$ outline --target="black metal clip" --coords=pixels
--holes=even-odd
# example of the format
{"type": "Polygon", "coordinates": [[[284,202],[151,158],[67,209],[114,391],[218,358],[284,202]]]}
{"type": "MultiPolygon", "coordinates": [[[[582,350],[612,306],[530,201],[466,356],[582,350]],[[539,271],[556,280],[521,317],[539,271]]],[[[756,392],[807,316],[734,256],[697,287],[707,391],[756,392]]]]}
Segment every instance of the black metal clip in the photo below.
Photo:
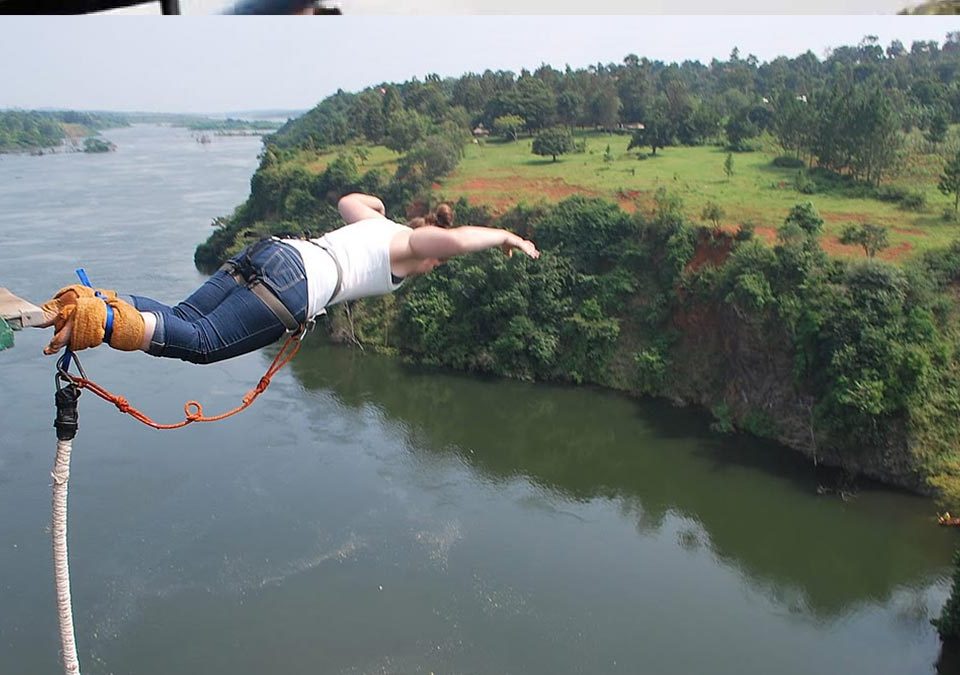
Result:
{"type": "Polygon", "coordinates": [[[78,402],[81,390],[67,370],[67,363],[68,355],[76,365],[81,377],[86,377],[81,364],[74,354],[68,352],[61,356],[57,363],[55,400],[57,411],[54,426],[57,431],[57,438],[61,441],[72,440],[75,436],[78,429],[78,402]]]}

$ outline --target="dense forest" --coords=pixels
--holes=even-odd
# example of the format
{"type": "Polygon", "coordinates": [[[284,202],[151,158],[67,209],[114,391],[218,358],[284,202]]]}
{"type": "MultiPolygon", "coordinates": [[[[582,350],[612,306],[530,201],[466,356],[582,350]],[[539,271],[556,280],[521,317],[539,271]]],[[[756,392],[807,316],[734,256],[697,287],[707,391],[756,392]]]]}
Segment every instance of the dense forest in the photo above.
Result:
{"type": "Polygon", "coordinates": [[[870,35],[855,47],[838,47],[823,61],[810,52],[792,59],[782,57],[763,63],[734,49],[727,61],[666,63],[629,55],[619,64],[598,64],[585,69],[561,71],[547,65],[518,74],[500,71],[445,79],[433,76],[398,84],[383,83],[355,94],[339,91],[299,119],[290,122],[269,140],[272,148],[322,148],[354,140],[385,145],[402,153],[440,138],[454,139],[481,123],[489,131],[512,123],[532,134],[556,125],[612,129],[644,125],[636,134],[635,143],[657,149],[675,144],[694,145],[726,140],[733,148],[746,149],[761,132],[772,132],[790,152],[815,161],[819,166],[877,183],[893,161],[900,131],[921,128],[933,142],[944,138],[948,124],[960,122],[960,31],[948,34],[943,46],[934,41],[914,42],[909,49],[896,40],[884,48],[870,35]]]}
{"type": "MultiPolygon", "coordinates": [[[[459,221],[502,226],[534,239],[545,253],[536,263],[490,253],[454,260],[389,297],[361,301],[333,314],[328,326],[335,337],[390,351],[423,363],[523,379],[588,382],[704,407],[713,413],[717,431],[743,430],[780,441],[820,462],[940,497],[954,507],[960,505],[960,345],[956,296],[960,281],[960,243],[900,263],[831,258],[820,245],[823,218],[806,199],[780,216],[775,244],[760,242],[747,222],[734,232],[689,221],[683,214],[681,196],[661,186],[652,209],[626,213],[612,202],[584,197],[517,207],[496,216],[462,199],[456,206],[459,221]]],[[[497,72],[379,84],[358,93],[338,92],[267,139],[248,199],[230,216],[216,220],[213,236],[197,249],[197,264],[208,267],[265,233],[319,233],[339,225],[335,199],[353,189],[380,194],[396,220],[423,212],[435,198],[429,188],[456,168],[461,150],[480,126],[506,138],[521,132],[536,138],[577,127],[620,131],[629,145],[661,152],[675,145],[714,144],[747,153],[760,138],[777,139],[785,161],[795,161],[835,187],[908,202],[916,197],[883,184],[907,132],[920,133],[931,147],[950,143],[950,125],[960,122],[960,31],[945,40],[882,46],[870,35],[858,45],[834,49],[824,60],[811,53],[764,62],[734,50],[727,61],[664,63],[628,55],[622,62],[561,71],[545,65],[531,72],[497,72]],[[363,168],[364,145],[383,145],[399,153],[395,173],[363,168]],[[334,148],[337,156],[320,170],[310,168],[310,158],[334,148]]]]}

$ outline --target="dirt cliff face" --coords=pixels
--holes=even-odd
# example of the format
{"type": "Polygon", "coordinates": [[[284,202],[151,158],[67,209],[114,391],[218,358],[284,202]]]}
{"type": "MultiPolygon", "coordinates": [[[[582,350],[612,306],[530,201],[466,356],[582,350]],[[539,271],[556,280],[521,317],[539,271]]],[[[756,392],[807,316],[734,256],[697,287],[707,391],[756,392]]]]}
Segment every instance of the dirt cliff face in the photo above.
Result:
{"type": "MultiPolygon", "coordinates": [[[[868,446],[850,447],[848,442],[830,438],[815,419],[816,396],[798,383],[795,371],[794,341],[786,326],[771,313],[762,317],[742,311],[730,303],[696,299],[682,289],[676,288],[677,306],[668,320],[676,338],[670,350],[670,374],[659,393],[680,405],[698,406],[715,412],[722,408],[724,421],[737,429],[774,440],[807,456],[815,463],[842,468],[850,475],[864,475],[884,483],[927,494],[931,492],[910,450],[910,438],[904,421],[894,421],[884,430],[882,447],[868,446]]],[[[701,234],[694,254],[686,268],[686,273],[694,273],[710,267],[718,268],[725,263],[733,247],[733,240],[723,232],[701,234]]],[[[623,323],[620,358],[615,359],[614,368],[623,368],[629,361],[622,353],[635,350],[635,327],[628,317],[623,323]]],[[[629,378],[622,375],[612,380],[615,386],[625,383],[630,390],[629,378]]]]}
{"type": "Polygon", "coordinates": [[[884,483],[927,494],[931,492],[912,458],[906,424],[894,421],[885,431],[883,447],[839,448],[837,442],[816,429],[814,417],[815,397],[795,384],[793,343],[785,327],[770,321],[759,323],[740,317],[732,305],[691,305],[675,313],[672,322],[680,337],[673,351],[669,390],[665,392],[676,403],[714,409],[720,404],[725,405],[731,421],[737,428],[770,438],[804,454],[815,463],[838,467],[853,475],[864,475],[884,483]]]}

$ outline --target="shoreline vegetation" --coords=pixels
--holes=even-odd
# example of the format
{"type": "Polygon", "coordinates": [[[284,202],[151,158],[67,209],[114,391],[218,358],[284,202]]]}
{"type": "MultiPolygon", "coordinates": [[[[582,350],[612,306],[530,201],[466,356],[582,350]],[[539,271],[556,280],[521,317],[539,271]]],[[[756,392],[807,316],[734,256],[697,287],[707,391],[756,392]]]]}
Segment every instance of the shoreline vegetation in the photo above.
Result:
{"type": "Polygon", "coordinates": [[[933,0],[935,1],[925,2],[917,6],[902,10],[899,14],[914,15],[960,15],[960,0],[933,0]]]}
{"type": "Polygon", "coordinates": [[[319,234],[340,225],[334,203],[345,192],[362,191],[383,196],[390,216],[402,223],[440,201],[455,202],[458,222],[501,226],[536,241],[544,253],[536,264],[489,254],[454,260],[389,297],[359,301],[331,313],[326,326],[334,340],[355,342],[420,363],[527,380],[591,383],[711,410],[717,432],[745,432],[777,441],[822,464],[929,495],[956,511],[960,499],[960,233],[946,166],[960,150],[960,31],[945,40],[883,46],[867,35],[859,45],[839,47],[822,60],[812,53],[763,63],[734,49],[727,61],[663,63],[628,55],[621,62],[562,71],[551,68],[383,83],[356,93],[339,92],[267,137],[248,199],[230,215],[214,220],[214,233],[196,249],[196,264],[207,269],[261,236],[286,233],[319,234]]]}
{"type": "Polygon", "coordinates": [[[203,117],[195,115],[156,113],[138,113],[0,110],[0,154],[29,154],[37,156],[70,152],[106,152],[116,149],[112,144],[99,138],[101,132],[112,128],[125,127],[135,124],[162,124],[181,127],[197,132],[211,133],[216,136],[262,136],[275,131],[283,124],[276,120],[203,117]]]}

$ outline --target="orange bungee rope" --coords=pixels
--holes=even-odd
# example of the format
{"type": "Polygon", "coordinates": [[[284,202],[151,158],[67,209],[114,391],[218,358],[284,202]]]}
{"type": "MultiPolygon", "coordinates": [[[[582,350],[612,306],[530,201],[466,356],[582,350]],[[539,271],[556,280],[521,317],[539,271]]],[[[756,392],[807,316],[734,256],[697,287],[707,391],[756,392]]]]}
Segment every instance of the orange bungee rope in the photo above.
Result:
{"type": "MultiPolygon", "coordinates": [[[[248,408],[269,385],[273,376],[295,357],[301,345],[302,338],[313,325],[309,321],[296,332],[289,335],[258,384],[243,397],[241,405],[227,412],[213,416],[205,416],[199,401],[188,401],[184,406],[185,420],[172,424],[159,424],[130,404],[125,397],[114,394],[88,378],[79,360],[69,347],[57,361],[56,392],[57,417],[55,423],[58,441],[53,470],[51,474],[53,495],[51,529],[58,616],[61,641],[61,655],[65,675],[81,675],[74,628],[67,542],[67,503],[72,443],[78,428],[77,402],[82,389],[87,389],[101,398],[114,404],[118,410],[155,429],[178,429],[195,422],[213,422],[228,418],[248,408]],[[69,374],[71,361],[75,361],[79,376],[69,374]]],[[[77,273],[84,285],[91,286],[83,269],[78,269],[77,273]]],[[[113,319],[108,311],[108,322],[113,319]]]]}
{"type": "Polygon", "coordinates": [[[131,405],[125,397],[113,393],[86,377],[74,353],[72,357],[81,373],[79,377],[69,374],[63,366],[59,368],[60,375],[81,389],[87,389],[104,400],[113,403],[121,413],[128,414],[142,423],[155,429],[162,430],[179,429],[195,422],[216,422],[232,416],[248,408],[269,385],[273,376],[294,358],[301,345],[301,340],[306,330],[289,336],[256,386],[245,394],[239,406],[221,414],[212,416],[204,416],[201,404],[193,399],[184,404],[185,420],[171,424],[160,424],[141,411],[131,405]]]}
{"type": "MultiPolygon", "coordinates": [[[[312,322],[302,325],[299,332],[290,334],[264,375],[255,387],[243,397],[241,405],[225,413],[208,417],[203,414],[203,408],[199,402],[192,400],[184,403],[185,420],[171,424],[160,424],[138,409],[132,406],[125,397],[113,393],[88,378],[75,354],[68,348],[57,364],[58,378],[68,381],[80,389],[87,389],[104,400],[113,403],[121,413],[125,413],[144,424],[158,430],[168,430],[182,428],[194,422],[214,422],[228,418],[248,408],[269,385],[273,376],[288,363],[292,360],[299,350],[302,338],[312,326],[312,322]],[[69,373],[71,360],[75,361],[80,374],[77,378],[69,373]]],[[[92,287],[84,269],[79,267],[76,272],[82,283],[88,287],[92,287]]],[[[112,320],[108,312],[108,322],[112,320]]]]}

